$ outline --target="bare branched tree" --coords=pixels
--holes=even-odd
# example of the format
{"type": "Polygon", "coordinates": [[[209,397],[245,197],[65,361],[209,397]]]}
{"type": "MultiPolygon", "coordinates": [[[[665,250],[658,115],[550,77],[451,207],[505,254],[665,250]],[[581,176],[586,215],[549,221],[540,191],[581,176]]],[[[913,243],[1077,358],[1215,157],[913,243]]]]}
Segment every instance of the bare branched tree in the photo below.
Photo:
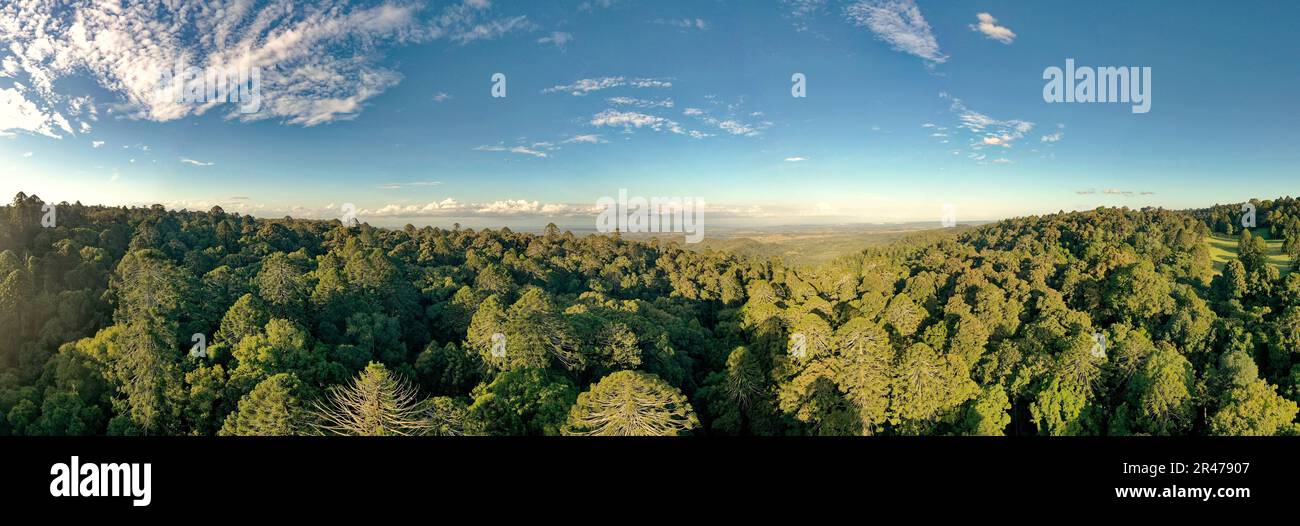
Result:
{"type": "Polygon", "coordinates": [[[460,435],[459,423],[451,420],[430,401],[421,399],[415,386],[394,375],[380,364],[372,363],[354,379],[350,385],[331,387],[324,403],[317,401],[314,405],[317,421],[313,425],[318,432],[329,435],[365,436],[460,435]]]}

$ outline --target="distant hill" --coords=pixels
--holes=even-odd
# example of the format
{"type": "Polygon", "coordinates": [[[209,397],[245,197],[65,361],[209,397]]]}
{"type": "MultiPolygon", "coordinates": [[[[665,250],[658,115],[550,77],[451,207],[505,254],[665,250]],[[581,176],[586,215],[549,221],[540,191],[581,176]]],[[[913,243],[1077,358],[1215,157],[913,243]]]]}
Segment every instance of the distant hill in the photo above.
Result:
{"type": "MultiPolygon", "coordinates": [[[[953,235],[970,229],[972,225],[962,225],[949,229],[941,228],[933,223],[906,223],[879,225],[830,225],[774,227],[759,229],[727,230],[710,230],[705,240],[696,244],[683,244],[682,248],[698,252],[719,251],[739,256],[778,260],[788,265],[810,267],[824,264],[842,256],[858,253],[865,249],[885,247],[903,239],[926,233],[953,235]]],[[[637,239],[629,235],[627,239],[637,239]]]]}

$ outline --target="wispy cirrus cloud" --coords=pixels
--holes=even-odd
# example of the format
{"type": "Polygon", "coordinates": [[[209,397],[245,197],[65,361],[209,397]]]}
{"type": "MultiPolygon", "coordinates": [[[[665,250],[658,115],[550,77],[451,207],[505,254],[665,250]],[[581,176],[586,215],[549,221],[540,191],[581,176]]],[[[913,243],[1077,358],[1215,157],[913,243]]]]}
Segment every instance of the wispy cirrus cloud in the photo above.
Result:
{"type": "Polygon", "coordinates": [[[192,159],[188,158],[181,158],[180,161],[181,163],[195,166],[199,166],[203,167],[212,166],[216,163],[212,162],[206,162],[192,159]]]}
{"type": "Polygon", "coordinates": [[[701,18],[661,19],[652,20],[652,23],[671,26],[685,31],[692,30],[704,31],[709,29],[710,25],[707,21],[701,18]]]}
{"type": "Polygon", "coordinates": [[[609,8],[621,2],[618,0],[587,0],[578,5],[578,12],[592,12],[599,9],[609,8]]]}
{"type": "Polygon", "coordinates": [[[673,108],[675,105],[674,101],[670,98],[659,100],[634,98],[634,97],[619,96],[617,97],[611,97],[606,99],[607,102],[614,105],[638,107],[639,108],[673,108]]]}
{"type": "Polygon", "coordinates": [[[975,135],[970,147],[974,150],[979,150],[987,146],[1011,147],[1014,142],[1022,138],[1033,129],[1034,123],[1019,119],[1010,119],[1002,120],[991,117],[983,113],[967,108],[961,99],[955,98],[945,93],[939,96],[951,100],[950,109],[956,116],[958,120],[957,128],[964,129],[975,135]]]}
{"type": "Polygon", "coordinates": [[[537,43],[553,45],[562,50],[573,40],[573,35],[570,33],[558,31],[537,39],[537,43]]]}
{"type": "Polygon", "coordinates": [[[582,135],[576,135],[562,141],[562,143],[567,144],[579,143],[598,144],[606,142],[600,135],[594,134],[586,134],[582,135]]]}
{"type": "Polygon", "coordinates": [[[493,145],[482,145],[474,148],[475,151],[506,153],[529,156],[541,159],[551,158],[552,153],[565,149],[567,145],[595,144],[602,144],[607,142],[598,134],[578,134],[559,139],[544,141],[528,141],[524,138],[519,138],[514,146],[507,146],[504,142],[493,145]]]}
{"type": "Polygon", "coordinates": [[[672,88],[672,79],[662,78],[629,78],[621,76],[604,77],[580,79],[569,84],[557,85],[543,90],[543,93],[568,93],[574,96],[584,96],[593,92],[626,86],[637,88],[672,88]]]}
{"type": "Polygon", "coordinates": [[[482,145],[473,149],[477,151],[492,152],[503,152],[531,156],[539,158],[548,158],[550,155],[534,146],[519,145],[515,146],[493,145],[482,145]]]}
{"type": "Polygon", "coordinates": [[[379,189],[391,190],[417,188],[423,188],[441,186],[443,183],[439,181],[416,181],[414,182],[402,182],[388,183],[378,186],[379,189]]]}
{"type": "Polygon", "coordinates": [[[910,54],[923,59],[932,65],[945,62],[948,57],[942,53],[929,25],[914,0],[860,0],[852,3],[845,8],[845,15],[851,23],[869,29],[877,39],[889,44],[894,50],[910,54]]]}
{"type": "Polygon", "coordinates": [[[793,22],[796,31],[800,32],[807,31],[810,27],[809,23],[810,19],[824,9],[829,0],[781,0],[782,5],[786,7],[793,22]]]}

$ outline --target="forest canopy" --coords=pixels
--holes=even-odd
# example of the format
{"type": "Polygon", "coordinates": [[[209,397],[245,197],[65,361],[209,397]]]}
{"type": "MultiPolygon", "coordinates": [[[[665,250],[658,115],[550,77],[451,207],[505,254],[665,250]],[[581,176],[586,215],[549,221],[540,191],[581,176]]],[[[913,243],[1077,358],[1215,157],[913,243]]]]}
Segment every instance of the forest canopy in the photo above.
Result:
{"type": "Polygon", "coordinates": [[[39,198],[20,194],[0,210],[0,435],[1294,435],[1300,393],[1300,272],[1300,203],[1290,198],[1254,202],[1258,226],[1242,229],[1240,203],[1189,211],[1113,208],[1011,219],[970,229],[926,231],[813,268],[715,251],[691,252],[664,240],[630,241],[615,235],[575,235],[550,225],[538,235],[502,229],[382,228],[331,221],[257,218],[213,209],[203,212],[58,203],[52,225],[39,198]],[[1238,239],[1235,257],[1216,271],[1207,241],[1213,234],[1238,239]],[[1268,263],[1269,240],[1280,243],[1292,269],[1268,263]]]}

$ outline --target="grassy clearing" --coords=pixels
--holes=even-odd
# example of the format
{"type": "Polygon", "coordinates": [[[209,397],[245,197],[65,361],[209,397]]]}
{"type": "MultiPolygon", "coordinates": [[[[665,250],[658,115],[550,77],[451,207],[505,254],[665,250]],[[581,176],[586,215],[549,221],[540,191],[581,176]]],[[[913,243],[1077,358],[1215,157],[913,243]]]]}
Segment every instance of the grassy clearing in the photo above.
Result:
{"type": "MultiPolygon", "coordinates": [[[[1238,257],[1238,244],[1239,238],[1215,234],[1206,239],[1216,274],[1221,273],[1227,262],[1238,257]]],[[[1282,252],[1282,241],[1266,239],[1268,250],[1268,263],[1277,268],[1284,274],[1290,271],[1292,261],[1282,252]]]]}
{"type": "MultiPolygon", "coordinates": [[[[703,243],[683,246],[689,250],[701,251],[714,250],[763,259],[774,258],[784,261],[787,265],[812,267],[826,263],[840,256],[857,253],[869,248],[885,246],[913,235],[935,230],[935,225],[922,223],[895,225],[800,226],[730,231],[711,231],[703,243]]],[[[971,225],[959,225],[953,232],[969,229],[971,225]]]]}

